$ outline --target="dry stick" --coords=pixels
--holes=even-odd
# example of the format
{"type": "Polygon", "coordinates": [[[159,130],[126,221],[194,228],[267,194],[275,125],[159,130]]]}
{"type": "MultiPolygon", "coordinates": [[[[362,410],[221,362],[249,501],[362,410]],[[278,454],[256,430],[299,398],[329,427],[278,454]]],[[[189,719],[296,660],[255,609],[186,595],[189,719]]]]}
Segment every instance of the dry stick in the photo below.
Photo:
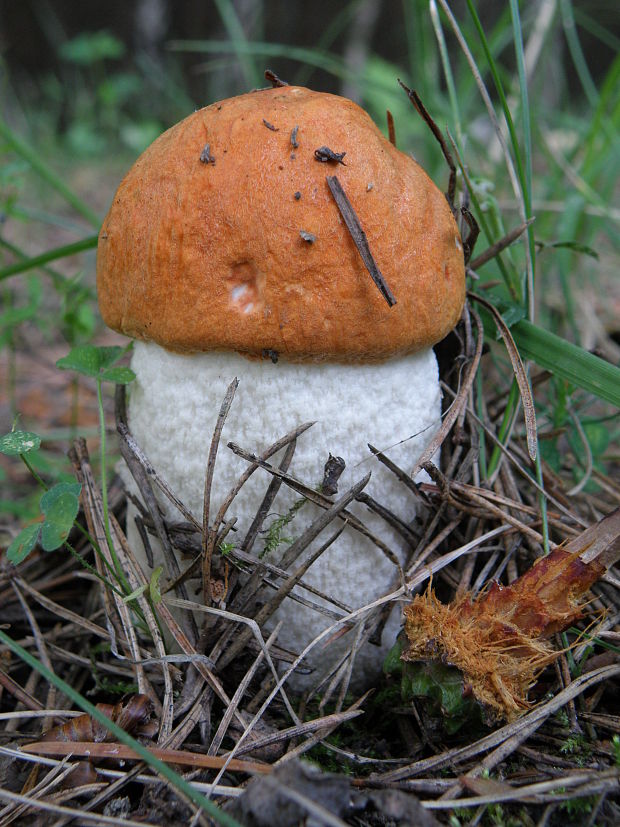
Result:
{"type": "MultiPolygon", "coordinates": [[[[241,549],[245,552],[250,552],[266,517],[269,512],[282,483],[281,479],[277,477],[272,477],[262,501],[241,545],[241,549]]],[[[296,438],[288,445],[279,467],[281,472],[286,473],[288,470],[296,449],[296,438]]],[[[264,460],[269,458],[263,455],[264,460]]]]}
{"type": "MultiPolygon", "coordinates": [[[[261,454],[260,460],[266,460],[286,446],[287,450],[280,466],[280,470],[284,471],[288,470],[295,449],[297,437],[311,427],[315,423],[309,422],[299,426],[277,441],[261,454]]],[[[281,483],[277,478],[273,478],[259,510],[241,546],[247,552],[251,547],[281,483]]],[[[216,545],[221,543],[228,528],[232,528],[234,520],[229,521],[221,532],[220,527],[227,509],[242,486],[260,465],[252,463],[242,475],[226,497],[215,519],[214,527],[218,535],[216,545]]],[[[195,558],[180,575],[181,579],[186,579],[200,560],[202,552],[195,557],[195,558]]],[[[178,536],[174,544],[179,544],[178,536]]],[[[167,590],[174,586],[174,581],[167,590]]],[[[174,531],[174,525],[170,528],[174,531]]],[[[254,564],[255,559],[251,558],[254,564]]]]}
{"type": "MultiPolygon", "coordinates": [[[[168,602],[173,606],[184,609],[188,609],[217,617],[223,618],[234,624],[242,624],[250,630],[259,647],[263,652],[269,667],[275,678],[278,674],[270,654],[266,647],[260,628],[254,619],[232,613],[228,611],[191,602],[172,598],[168,602]]],[[[296,721],[297,717],[284,691],[280,690],[287,710],[292,719],[296,721]]],[[[230,699],[226,696],[216,677],[212,676],[219,688],[220,696],[227,706],[231,703],[230,699]]],[[[236,716],[242,727],[247,726],[240,713],[236,712],[236,716]]]]}
{"type": "Polygon", "coordinates": [[[342,497],[337,500],[315,520],[311,524],[294,543],[290,545],[283,555],[280,562],[281,567],[286,569],[297,559],[299,555],[325,527],[349,505],[366,486],[370,480],[371,471],[366,476],[351,487],[342,497]]]}
{"type": "Polygon", "coordinates": [[[413,478],[402,469],[384,453],[370,443],[367,443],[367,446],[373,455],[383,464],[413,493],[418,497],[425,497],[420,490],[418,483],[415,482],[413,478]]]}
{"type": "MultiPolygon", "coordinates": [[[[315,422],[309,422],[298,426],[273,444],[261,454],[261,459],[266,460],[286,447],[285,455],[281,464],[281,470],[287,471],[295,451],[297,438],[312,426],[315,422]]],[[[224,500],[217,514],[213,524],[212,532],[217,535],[225,515],[233,500],[250,477],[260,466],[256,463],[251,463],[239,478],[224,500]]],[[[280,485],[279,480],[277,486],[271,487],[276,480],[272,479],[267,493],[242,545],[243,549],[247,551],[246,543],[254,530],[257,534],[262,522],[261,516],[263,507],[265,507],[264,517],[268,511],[280,485]]],[[[221,542],[221,537],[217,540],[221,542]]]]}
{"type": "MultiPolygon", "coordinates": [[[[94,488],[95,484],[90,466],[86,465],[88,470],[82,470],[82,460],[76,449],[78,443],[74,443],[68,454],[78,481],[82,486],[82,496],[83,510],[90,536],[94,538],[99,549],[105,549],[107,541],[101,520],[96,519],[91,509],[85,507],[85,494],[86,488],[94,488]]],[[[107,586],[103,589],[102,596],[108,637],[112,651],[117,656],[117,642],[120,637],[123,644],[121,629],[117,628],[118,620],[115,614],[112,603],[111,591],[107,586]]],[[[103,554],[95,554],[95,562],[97,570],[103,582],[107,582],[106,578],[110,576],[110,569],[104,566],[103,554]]]]}
{"type": "MultiPolygon", "coordinates": [[[[254,519],[242,544],[243,552],[249,552],[281,485],[281,480],[276,477],[272,477],[266,493],[254,519]]],[[[254,567],[252,574],[238,592],[229,608],[234,612],[242,613],[247,603],[254,595],[263,581],[267,568],[266,564],[252,557],[251,562],[254,567]]],[[[276,453],[286,444],[286,450],[280,465],[280,470],[285,473],[289,467],[296,449],[297,437],[315,423],[309,422],[298,427],[277,442],[260,456],[265,460],[276,453]]],[[[235,633],[235,627],[231,626],[221,635],[211,653],[214,662],[218,660],[222,651],[226,648],[231,638],[235,633]]],[[[251,464],[248,469],[250,473],[260,466],[256,464],[251,464]]]]}
{"type": "Polygon", "coordinates": [[[534,404],[531,390],[526,372],[518,350],[509,329],[498,310],[489,301],[468,290],[468,296],[475,301],[483,305],[492,316],[503,339],[511,361],[520,392],[523,405],[526,427],[528,451],[530,457],[534,462],[537,452],[537,430],[534,404]]]}
{"type": "MultiPolygon", "coordinates": [[[[536,508],[520,501],[500,493],[477,486],[455,480],[450,480],[450,487],[453,491],[462,492],[466,497],[471,492],[498,505],[502,505],[507,508],[533,516],[537,516],[539,512],[536,508]]],[[[582,532],[568,527],[559,514],[551,511],[551,517],[557,526],[570,534],[581,536],[582,532]]]]}
{"type": "MultiPolygon", "coordinates": [[[[43,741],[24,745],[20,748],[27,753],[49,756],[78,755],[104,759],[107,758],[131,760],[140,760],[140,756],[130,747],[119,743],[103,743],[74,741],[70,742],[52,741],[43,741]]],[[[219,769],[227,760],[225,756],[220,757],[194,753],[188,751],[156,747],[148,747],[150,753],[155,757],[169,763],[204,768],[219,769]]],[[[231,772],[264,773],[272,772],[271,766],[256,762],[233,760],[228,763],[227,767],[231,772]]]]}
{"type": "Polygon", "coordinates": [[[390,307],[396,304],[396,300],[380,271],[371,253],[366,235],[352,206],[337,176],[327,176],[326,180],[332,195],[355,245],[373,281],[390,307]]]}
{"type": "MultiPolygon", "coordinates": [[[[230,704],[223,715],[217,730],[207,750],[207,754],[212,755],[216,755],[232,721],[234,712],[238,707],[247,689],[257,670],[264,658],[264,651],[261,649],[239,684],[231,700],[230,704]]],[[[268,651],[277,637],[282,625],[281,621],[273,631],[265,643],[265,649],[268,651]]]]}
{"type": "Polygon", "coordinates": [[[467,269],[472,271],[476,270],[494,258],[505,249],[517,240],[534,221],[536,217],[532,217],[507,233],[500,239],[489,247],[469,263],[467,269]]]}
{"type": "MultiPolygon", "coordinates": [[[[250,462],[256,462],[271,474],[279,478],[289,487],[320,507],[326,509],[333,505],[331,499],[311,488],[290,475],[280,471],[268,463],[260,460],[255,454],[249,452],[232,442],[228,442],[228,446],[234,453],[250,462]]],[[[346,520],[350,527],[358,531],[372,541],[396,567],[401,567],[393,551],[381,539],[377,537],[354,515],[347,510],[338,515],[340,519],[346,520]]]]}
{"type": "Polygon", "coordinates": [[[265,69],[264,76],[267,81],[271,83],[274,88],[283,87],[290,85],[285,81],[278,77],[276,73],[269,69],[265,69]]]}
{"type": "Polygon", "coordinates": [[[333,534],[312,554],[307,559],[293,574],[287,573],[287,577],[285,581],[277,590],[275,595],[262,607],[261,611],[257,614],[255,619],[261,625],[275,612],[286,596],[288,596],[292,589],[300,583],[301,579],[311,566],[338,538],[346,526],[346,522],[333,534]]]}
{"type": "MultiPolygon", "coordinates": [[[[559,803],[581,797],[590,797],[594,794],[602,792],[612,792],[617,790],[620,777],[618,770],[611,769],[606,771],[583,771],[574,775],[564,775],[560,778],[526,785],[515,788],[510,785],[502,784],[498,792],[461,799],[450,797],[444,798],[446,792],[437,800],[421,801],[422,805],[428,810],[449,809],[459,807],[478,807],[495,803],[521,802],[530,804],[559,803]]],[[[476,782],[467,774],[450,791],[462,792],[462,783],[466,788],[475,787],[476,782]]],[[[484,782],[484,788],[488,789],[488,782],[484,782]]]]}
{"type": "Polygon", "coordinates": [[[456,190],[456,165],[442,133],[426,109],[416,91],[410,89],[398,78],[398,83],[405,92],[416,110],[426,123],[440,145],[442,152],[450,170],[448,189],[446,193],[446,197],[451,208],[454,212],[454,201],[456,190]]]}
{"type": "MultiPolygon", "coordinates": [[[[524,523],[493,504],[486,498],[476,494],[471,490],[465,490],[463,484],[456,483],[453,485],[451,481],[447,480],[437,467],[430,463],[424,463],[424,468],[436,484],[442,496],[447,497],[454,507],[462,509],[463,505],[453,494],[454,489],[459,490],[473,503],[482,507],[484,513],[490,512],[500,519],[513,525],[522,533],[532,538],[538,544],[542,543],[542,535],[524,523]]],[[[551,548],[555,548],[556,544],[550,543],[551,548]]]]}
{"type": "MultiPolygon", "coordinates": [[[[297,557],[318,535],[332,520],[339,516],[346,507],[367,484],[371,475],[369,473],[326,511],[319,516],[288,549],[281,562],[282,568],[287,568],[297,557]]],[[[334,536],[330,537],[327,543],[323,545],[292,575],[283,583],[274,596],[266,605],[261,608],[254,619],[259,628],[269,619],[283,601],[287,595],[306,572],[310,566],[338,536],[338,531],[334,536]]],[[[239,634],[218,664],[218,668],[222,669],[241,652],[248,642],[252,633],[249,628],[239,634]]]]}
{"type": "Polygon", "coordinates": [[[357,497],[357,501],[362,503],[379,516],[405,540],[411,545],[415,545],[418,541],[418,537],[408,525],[385,506],[376,501],[372,496],[362,493],[357,497]]]}
{"type": "Polygon", "coordinates": [[[240,381],[235,377],[228,387],[223,401],[221,405],[210,446],[205,479],[203,506],[202,537],[202,548],[204,556],[202,574],[203,593],[205,605],[210,606],[212,602],[211,579],[211,562],[216,538],[216,534],[209,526],[211,492],[215,468],[216,457],[223,427],[233,401],[234,395],[240,381]]]}
{"type": "Polygon", "coordinates": [[[579,552],[583,562],[587,564],[595,561],[608,568],[620,559],[620,508],[617,508],[602,520],[586,529],[579,537],[572,540],[564,546],[565,550],[571,552],[579,552]]]}
{"type": "Polygon", "coordinates": [[[236,750],[237,756],[259,751],[276,744],[321,731],[320,739],[324,738],[323,730],[332,729],[365,713],[361,710],[352,708],[346,711],[331,714],[281,730],[262,737],[251,744],[245,744],[236,750]]]}
{"type": "MultiPolygon", "coordinates": [[[[300,588],[330,603],[334,606],[344,611],[348,612],[349,608],[346,604],[334,597],[330,596],[302,580],[299,584],[300,588]]],[[[268,562],[261,562],[260,565],[265,572],[263,578],[270,574],[278,578],[287,578],[291,573],[280,567],[268,562]]],[[[247,554],[239,549],[234,549],[230,554],[231,559],[253,566],[257,564],[256,558],[250,554],[247,554]]],[[[335,614],[316,603],[312,605],[318,609],[322,609],[327,612],[332,616],[335,614]]],[[[230,605],[231,610],[235,611],[239,610],[236,606],[230,605]]]]}
{"type": "MultiPolygon", "coordinates": [[[[135,481],[143,501],[150,515],[163,551],[169,577],[174,580],[181,596],[187,598],[187,593],[185,584],[176,582],[181,574],[176,556],[171,544],[167,528],[151,486],[151,481],[157,481],[157,474],[135,442],[127,426],[126,401],[126,391],[124,385],[117,385],[115,396],[115,410],[116,426],[119,437],[119,445],[121,453],[135,481]]],[[[183,619],[186,632],[192,641],[197,639],[198,633],[193,616],[189,615],[183,619]]]]}
{"type": "MultiPolygon", "coordinates": [[[[143,587],[148,584],[147,578],[133,559],[126,539],[115,517],[111,514],[111,527],[119,559],[133,592],[138,594],[136,598],[142,612],[157,653],[159,657],[164,681],[164,698],[161,705],[158,741],[160,743],[166,740],[171,732],[174,715],[173,692],[172,680],[169,666],[167,661],[164,643],[153,612],[149,603],[145,596],[143,587]]],[[[160,700],[152,692],[152,696],[158,706],[160,700]]]]}
{"type": "MultiPolygon", "coordinates": [[[[355,701],[347,710],[327,716],[317,720],[326,724],[331,718],[335,719],[333,723],[329,723],[325,728],[321,727],[302,743],[289,751],[276,762],[277,766],[286,763],[303,754],[325,739],[343,722],[351,717],[356,717],[364,713],[360,708],[370,693],[369,691],[355,701]]],[[[309,722],[308,726],[312,726],[318,722],[314,721],[309,722]]]]}
{"type": "Polygon", "coordinates": [[[339,687],[338,697],[335,704],[335,711],[340,712],[344,703],[345,696],[349,688],[352,676],[353,668],[357,655],[360,650],[367,642],[370,635],[370,630],[367,626],[367,620],[360,620],[356,625],[355,634],[346,654],[345,659],[332,680],[319,704],[319,710],[324,711],[325,707],[330,700],[335,690],[339,687]]]}
{"type": "MultiPolygon", "coordinates": [[[[28,792],[27,800],[31,802],[28,806],[25,802],[20,806],[15,803],[9,803],[0,813],[0,827],[4,827],[15,822],[17,818],[25,817],[29,810],[37,810],[37,805],[43,795],[50,798],[54,796],[53,789],[63,782],[74,769],[71,765],[67,766],[68,757],[52,768],[37,784],[26,790],[22,787],[22,794],[28,792]]],[[[74,797],[75,791],[64,791],[70,798],[74,797]]],[[[32,772],[38,772],[39,766],[35,765],[32,772]]]]}
{"type": "Polygon", "coordinates": [[[82,628],[90,634],[108,641],[109,637],[109,633],[106,629],[79,615],[43,595],[19,576],[14,579],[22,591],[28,593],[36,602],[53,614],[57,615],[65,620],[82,628]]]}
{"type": "MultiPolygon", "coordinates": [[[[79,438],[74,441],[70,454],[79,480],[82,484],[82,502],[90,533],[97,539],[102,553],[111,567],[111,552],[107,551],[107,542],[102,542],[105,537],[103,509],[100,493],[93,476],[86,442],[83,438],[79,438]]],[[[139,664],[139,647],[129,608],[125,602],[114,592],[112,598],[124,632],[124,641],[127,648],[127,659],[134,662],[135,673],[139,692],[146,694],[147,679],[142,668],[139,664]]],[[[108,604],[107,611],[107,617],[111,622],[110,634],[111,638],[115,615],[112,611],[112,607],[108,604]]],[[[111,639],[113,653],[116,644],[115,640],[111,639]]],[[[109,589],[105,588],[103,594],[108,595],[109,589]]]]}
{"type": "MultiPolygon", "coordinates": [[[[497,437],[490,428],[489,425],[482,420],[472,411],[468,410],[466,415],[484,429],[486,435],[500,450],[509,460],[524,479],[540,493],[544,494],[550,502],[554,504],[557,509],[563,513],[574,522],[585,528],[587,524],[582,518],[572,512],[561,502],[550,493],[542,489],[535,480],[520,463],[512,451],[519,452],[517,447],[514,443],[511,450],[506,447],[497,437]]],[[[441,385],[442,389],[452,396],[456,398],[456,393],[442,381],[441,385]]]]}
{"type": "MultiPolygon", "coordinates": [[[[95,797],[83,805],[83,809],[90,810],[94,809],[108,800],[115,797],[129,782],[137,778],[147,767],[146,762],[140,761],[133,768],[110,784],[95,797]]],[[[160,744],[160,748],[175,749],[178,744],[183,743],[192,730],[198,722],[198,701],[187,715],[185,720],[173,731],[164,743],[160,744]],[[191,718],[192,714],[196,714],[196,718],[191,718]]],[[[63,827],[73,819],[64,819],[55,823],[54,827],[63,827]]],[[[210,691],[210,687],[205,687],[205,691],[210,691]]]]}
{"type": "Polygon", "coordinates": [[[394,120],[393,116],[390,110],[386,110],[386,114],[388,130],[388,135],[390,143],[394,146],[396,146],[396,140],[394,120]]]}
{"type": "Polygon", "coordinates": [[[44,706],[35,698],[25,690],[12,678],[0,668],[0,687],[10,693],[15,699],[29,710],[38,711],[43,710],[44,706]]]}
{"type": "MultiPolygon", "coordinates": [[[[26,617],[31,628],[36,647],[41,661],[52,674],[56,674],[50,659],[46,644],[41,632],[38,624],[29,606],[16,582],[12,582],[11,585],[17,596],[26,617]]],[[[46,707],[53,708],[56,704],[56,688],[50,684],[46,701],[46,707]]]]}

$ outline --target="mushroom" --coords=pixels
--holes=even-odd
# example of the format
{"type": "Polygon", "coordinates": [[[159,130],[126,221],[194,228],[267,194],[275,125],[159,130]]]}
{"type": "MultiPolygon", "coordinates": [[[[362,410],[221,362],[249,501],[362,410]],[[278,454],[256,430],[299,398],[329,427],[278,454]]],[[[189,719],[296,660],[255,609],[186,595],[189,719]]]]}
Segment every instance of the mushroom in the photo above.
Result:
{"type": "MultiPolygon", "coordinates": [[[[317,486],[328,454],[344,457],[347,467],[339,483],[342,492],[373,468],[367,491],[408,522],[415,514],[415,499],[390,471],[369,456],[367,442],[377,445],[402,467],[412,467],[439,425],[441,396],[433,345],[447,335],[459,319],[465,296],[464,259],[460,235],[447,200],[417,163],[390,144],[363,109],[343,98],[290,85],[249,93],[202,108],[160,136],[135,163],[120,185],[101,230],[97,261],[97,282],[101,315],[110,327],[136,340],[131,364],[138,378],[131,389],[129,415],[131,431],[155,467],[199,520],[202,513],[205,468],[211,433],[228,384],[236,376],[241,382],[224,428],[211,495],[216,508],[248,464],[223,446],[228,439],[259,452],[301,422],[316,422],[299,441],[288,473],[317,486]],[[335,177],[358,219],[375,262],[396,301],[391,307],[371,279],[326,179],[335,177]]],[[[304,575],[304,581],[352,610],[367,604],[398,586],[397,567],[375,544],[349,526],[304,575]]],[[[276,616],[285,620],[278,643],[298,651],[334,620],[288,598],[276,616]]],[[[269,477],[259,470],[242,489],[231,506],[241,538],[254,518],[269,477]]],[[[395,636],[401,617],[397,611],[384,631],[384,647],[367,645],[356,659],[356,673],[372,680],[395,636]]],[[[381,518],[357,502],[350,509],[404,561],[403,541],[381,518]]],[[[284,530],[287,536],[298,536],[318,510],[307,503],[284,530]]],[[[283,486],[271,510],[283,515],[298,496],[283,486]]],[[[149,572],[139,537],[129,520],[129,536],[139,560],[149,572]]],[[[321,669],[334,662],[321,647],[309,664],[321,669]]],[[[172,505],[161,503],[169,519],[179,519],[172,505]]]]}

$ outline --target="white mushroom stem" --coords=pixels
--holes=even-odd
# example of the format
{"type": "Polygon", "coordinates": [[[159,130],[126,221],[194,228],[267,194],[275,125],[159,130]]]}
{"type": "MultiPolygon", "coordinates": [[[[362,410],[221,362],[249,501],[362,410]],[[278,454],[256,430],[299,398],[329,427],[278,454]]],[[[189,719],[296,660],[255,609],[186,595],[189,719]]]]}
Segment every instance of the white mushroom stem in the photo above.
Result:
{"type": "MultiPolygon", "coordinates": [[[[315,488],[322,482],[324,465],[330,454],[344,458],[347,466],[338,484],[342,494],[369,472],[373,474],[365,491],[408,523],[414,518],[417,503],[413,493],[369,453],[367,443],[375,445],[405,470],[411,468],[434,434],[440,419],[440,394],[436,361],[432,349],[380,364],[303,364],[250,360],[236,354],[210,353],[185,356],[170,353],[154,344],[136,343],[132,364],[138,378],[131,388],[129,416],[131,431],[154,466],[199,521],[202,517],[205,470],[211,437],[225,391],[235,376],[239,379],[238,389],[222,434],[211,495],[212,515],[248,464],[226,447],[230,440],[258,454],[302,422],[315,421],[314,426],[299,438],[289,473],[315,488]]],[[[304,576],[304,580],[354,610],[394,589],[399,570],[374,543],[347,526],[336,542],[325,551],[304,576]]],[[[278,644],[298,651],[331,623],[326,617],[287,598],[274,619],[284,621],[278,644]]],[[[237,517],[237,532],[226,539],[241,542],[258,509],[271,476],[259,468],[237,495],[226,517],[237,517]]],[[[372,680],[380,669],[386,650],[393,645],[401,614],[396,610],[384,633],[382,648],[367,644],[356,661],[356,675],[372,680]]],[[[406,551],[402,539],[382,519],[358,502],[349,508],[404,561],[406,551]]],[[[307,502],[282,532],[288,538],[297,538],[321,510],[307,502]]],[[[286,513],[298,496],[283,484],[263,528],[267,529],[277,516],[286,513]]],[[[321,669],[336,659],[335,648],[319,648],[308,662],[321,669]]],[[[138,534],[130,518],[127,531],[136,554],[148,577],[146,558],[138,534]]],[[[303,556],[315,551],[338,526],[332,524],[317,537],[303,556]]],[[[168,519],[175,521],[182,519],[169,502],[160,502],[168,519]]],[[[284,542],[268,560],[276,565],[289,545],[284,542]]],[[[259,535],[253,551],[258,554],[265,546],[265,534],[259,535]]]]}

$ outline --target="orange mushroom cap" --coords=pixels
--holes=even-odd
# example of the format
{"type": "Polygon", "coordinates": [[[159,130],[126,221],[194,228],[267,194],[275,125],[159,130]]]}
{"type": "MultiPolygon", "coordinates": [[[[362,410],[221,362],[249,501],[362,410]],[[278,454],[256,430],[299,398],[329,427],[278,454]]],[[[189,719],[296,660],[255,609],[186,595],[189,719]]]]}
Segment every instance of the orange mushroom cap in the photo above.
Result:
{"type": "Polygon", "coordinates": [[[377,361],[419,350],[440,341],[458,322],[465,296],[465,269],[460,235],[446,198],[416,162],[395,148],[360,107],[347,99],[290,85],[253,92],[202,108],[163,134],[143,153],[120,184],[99,236],[97,283],[101,313],[108,326],[133,338],[153,341],[174,352],[231,350],[255,357],[274,352],[290,361],[377,361]],[[369,276],[325,180],[336,174],[365,232],[374,259],[397,301],[390,308],[369,276]],[[315,151],[326,147],[343,156],[342,161],[318,161],[315,151]]]}

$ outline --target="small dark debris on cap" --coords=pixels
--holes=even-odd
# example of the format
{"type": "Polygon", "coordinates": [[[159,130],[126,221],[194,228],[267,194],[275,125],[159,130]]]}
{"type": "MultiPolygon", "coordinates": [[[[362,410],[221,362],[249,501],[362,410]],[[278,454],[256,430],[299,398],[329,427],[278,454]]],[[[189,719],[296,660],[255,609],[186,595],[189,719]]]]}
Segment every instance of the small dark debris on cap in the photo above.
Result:
{"type": "Polygon", "coordinates": [[[215,164],[215,157],[211,155],[210,148],[210,144],[206,144],[203,149],[200,155],[199,159],[201,163],[206,164],[215,164]]]}
{"type": "Polygon", "coordinates": [[[308,232],[304,230],[300,230],[299,234],[301,238],[305,241],[309,243],[314,243],[316,240],[316,236],[312,233],[308,232]]]}
{"type": "Polygon", "coordinates": [[[288,86],[288,83],[277,76],[276,73],[269,69],[266,69],[264,73],[265,79],[271,83],[274,88],[288,86]]]}
{"type": "Polygon", "coordinates": [[[295,201],[296,200],[300,200],[301,198],[301,193],[300,191],[296,191],[294,194],[295,201]]]}
{"type": "Polygon", "coordinates": [[[297,124],[291,131],[290,139],[291,145],[295,149],[299,148],[299,144],[297,138],[299,127],[297,124]]]}
{"type": "Polygon", "coordinates": [[[322,146],[314,151],[315,160],[325,163],[330,162],[345,165],[343,159],[347,152],[337,153],[326,146],[322,146]]]}
{"type": "Polygon", "coordinates": [[[263,124],[270,130],[275,132],[280,130],[272,124],[267,121],[268,120],[263,119],[263,124]]]}
{"type": "Polygon", "coordinates": [[[278,362],[279,355],[277,350],[267,348],[262,350],[262,358],[271,360],[274,365],[278,362]]]}

